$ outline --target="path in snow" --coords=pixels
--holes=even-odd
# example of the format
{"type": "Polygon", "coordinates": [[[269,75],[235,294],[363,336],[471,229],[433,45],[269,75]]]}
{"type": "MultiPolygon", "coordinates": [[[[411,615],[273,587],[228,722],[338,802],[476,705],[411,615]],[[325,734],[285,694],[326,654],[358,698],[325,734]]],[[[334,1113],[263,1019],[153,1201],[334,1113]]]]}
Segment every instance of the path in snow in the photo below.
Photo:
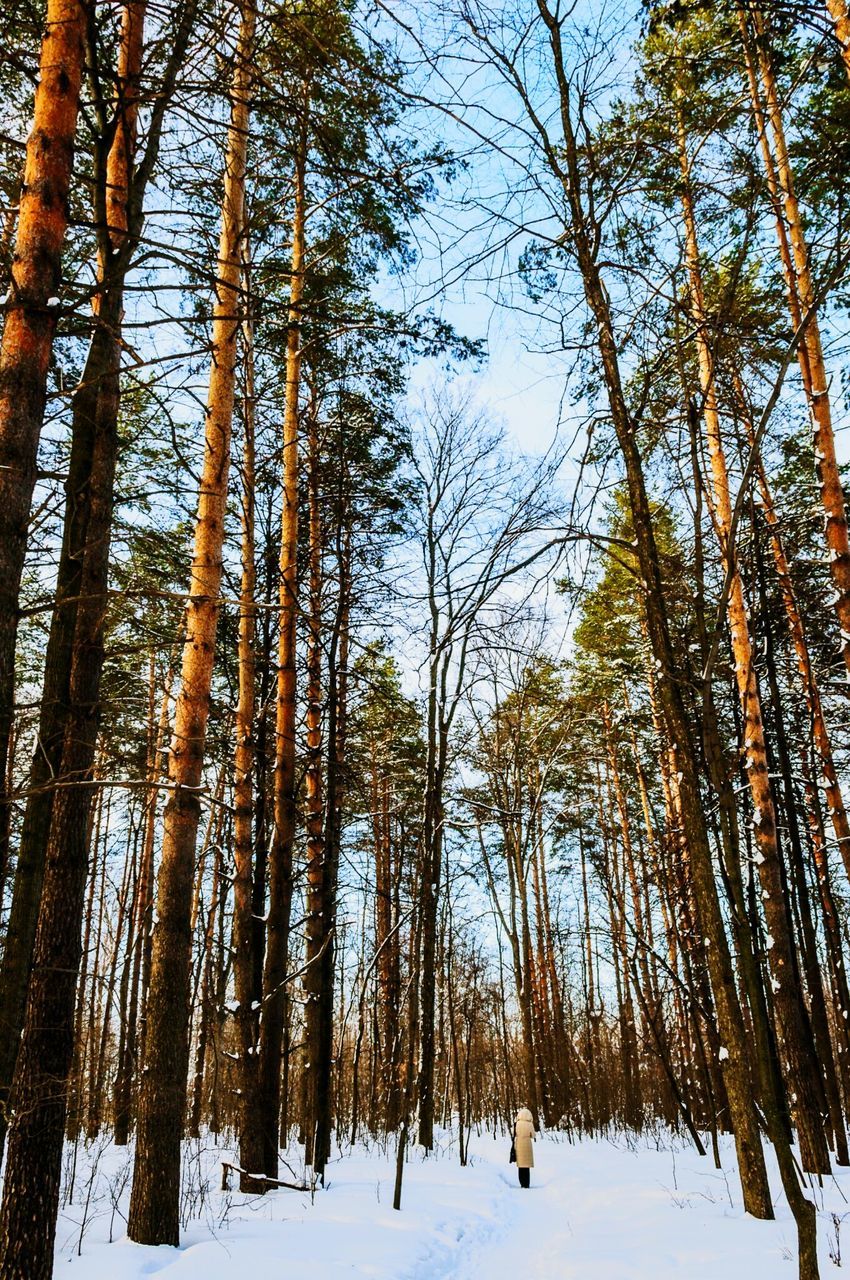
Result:
{"type": "MultiPolygon", "coordinates": [[[[78,1170],[75,1203],[62,1211],[54,1280],[303,1280],[618,1280],[752,1280],[752,1276],[796,1279],[793,1224],[781,1203],[776,1223],[758,1223],[740,1211],[731,1147],[724,1148],[729,1167],[720,1173],[687,1148],[657,1150],[652,1145],[584,1141],[575,1145],[552,1137],[538,1140],[531,1190],[521,1191],[507,1159],[508,1139],[474,1139],[471,1165],[463,1170],[449,1152],[407,1164],[402,1213],[392,1211],[392,1159],[360,1150],[331,1166],[329,1188],[314,1197],[282,1191],[261,1199],[218,1192],[219,1162],[228,1153],[210,1146],[197,1152],[189,1185],[201,1200],[201,1216],[190,1223],[181,1249],[139,1247],[121,1239],[128,1187],[129,1155],[107,1149],[94,1176],[82,1246],[79,1237],[88,1184],[84,1160],[78,1170]]],[[[836,1236],[831,1213],[847,1217],[848,1255],[850,1251],[850,1176],[841,1171],[841,1182],[829,1179],[820,1201],[822,1280],[843,1275],[829,1258],[836,1236]]]]}
{"type": "MultiPolygon", "coordinates": [[[[730,1202],[726,1177],[688,1153],[646,1151],[634,1152],[604,1143],[582,1143],[576,1147],[542,1142],[529,1193],[510,1184],[502,1198],[504,1228],[466,1258],[461,1254],[439,1280],[674,1280],[752,1280],[753,1271],[762,1276],[781,1275],[793,1233],[788,1223],[765,1225],[745,1217],[730,1202]]],[[[797,1273],[788,1267],[789,1280],[797,1273]]]]}

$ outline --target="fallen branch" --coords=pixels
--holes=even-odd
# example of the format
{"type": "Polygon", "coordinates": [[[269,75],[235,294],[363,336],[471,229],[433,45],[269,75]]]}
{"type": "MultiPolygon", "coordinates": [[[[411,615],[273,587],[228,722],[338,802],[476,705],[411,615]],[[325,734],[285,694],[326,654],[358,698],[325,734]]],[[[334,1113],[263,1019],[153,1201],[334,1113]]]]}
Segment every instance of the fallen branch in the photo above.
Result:
{"type": "Polygon", "coordinates": [[[293,1183],[273,1178],[263,1174],[249,1173],[238,1165],[231,1162],[222,1161],[222,1176],[221,1191],[230,1191],[230,1177],[232,1172],[248,1177],[252,1182],[261,1183],[274,1187],[280,1187],[300,1191],[309,1191],[310,1187],[305,1183],[293,1183]]]}

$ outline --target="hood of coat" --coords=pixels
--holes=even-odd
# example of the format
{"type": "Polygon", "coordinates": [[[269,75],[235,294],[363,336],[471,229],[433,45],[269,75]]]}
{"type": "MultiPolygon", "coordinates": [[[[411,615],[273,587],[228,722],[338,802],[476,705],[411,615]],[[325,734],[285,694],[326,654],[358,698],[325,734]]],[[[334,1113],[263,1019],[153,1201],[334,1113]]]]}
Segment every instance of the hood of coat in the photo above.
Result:
{"type": "Polygon", "coordinates": [[[527,1108],[523,1107],[517,1112],[516,1119],[518,1121],[524,1121],[533,1124],[533,1117],[531,1111],[527,1108]]]}

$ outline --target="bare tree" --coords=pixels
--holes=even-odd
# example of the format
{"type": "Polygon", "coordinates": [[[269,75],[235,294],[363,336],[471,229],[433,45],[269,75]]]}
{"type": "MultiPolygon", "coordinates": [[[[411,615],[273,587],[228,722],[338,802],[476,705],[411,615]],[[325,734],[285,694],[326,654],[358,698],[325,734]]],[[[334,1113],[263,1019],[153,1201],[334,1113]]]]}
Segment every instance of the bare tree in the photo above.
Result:
{"type": "Polygon", "coordinates": [[[426,760],[420,900],[421,953],[419,1010],[420,1052],[418,1071],[419,1142],[429,1150],[433,1144],[435,1044],[435,964],[439,889],[443,865],[445,814],[444,790],[450,763],[450,734],[474,669],[473,657],[492,629],[504,625],[506,607],[519,614],[526,605],[530,574],[561,542],[551,536],[557,517],[553,486],[558,460],[553,454],[535,465],[509,455],[503,433],[489,425],[470,397],[452,388],[432,393],[413,443],[419,498],[415,519],[425,589],[422,603],[427,611],[426,700],[426,760]]]}

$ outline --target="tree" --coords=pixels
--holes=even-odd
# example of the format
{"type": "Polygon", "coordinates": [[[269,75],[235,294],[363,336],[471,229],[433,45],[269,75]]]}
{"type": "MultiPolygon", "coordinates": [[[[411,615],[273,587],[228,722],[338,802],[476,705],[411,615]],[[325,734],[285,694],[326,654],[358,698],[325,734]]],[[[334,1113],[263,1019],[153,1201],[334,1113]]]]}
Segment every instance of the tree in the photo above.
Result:
{"type": "Polygon", "coordinates": [[[181,1140],[188,1070],[190,923],[192,878],[200,805],[199,797],[218,616],[238,344],[242,307],[242,267],[245,231],[245,185],[256,9],[248,2],[241,7],[230,92],[230,119],[224,165],[224,189],[213,315],[212,358],[204,430],[204,449],[181,675],[168,773],[170,796],[165,815],[153,942],[143,1082],[140,1096],[137,1144],[128,1232],[139,1243],[178,1244],[181,1140]]]}
{"type": "MultiPolygon", "coordinates": [[[[126,280],[143,231],[145,190],[158,156],[164,119],[193,26],[196,2],[191,0],[179,10],[175,38],[150,116],[143,155],[137,156],[140,79],[144,49],[144,4],[130,0],[122,12],[114,102],[99,101],[99,133],[94,150],[94,176],[97,261],[91,340],[80,380],[72,399],[71,446],[65,490],[65,511],[55,599],[47,645],[39,721],[39,741],[33,757],[28,801],[21,831],[13,899],[0,983],[0,1023],[8,1029],[0,1054],[0,1100],[9,1095],[24,1010],[27,977],[32,959],[42,881],[54,819],[57,777],[72,783],[91,770],[95,746],[117,465],[120,447],[122,328],[126,280]],[[83,743],[71,727],[75,716],[91,722],[83,743]],[[75,682],[83,701],[79,706],[72,688],[75,682]],[[87,617],[81,603],[92,601],[87,617]]],[[[90,786],[63,797],[60,805],[75,808],[74,816],[62,815],[75,843],[75,859],[85,861],[90,786]]],[[[0,1118],[0,1141],[6,1127],[0,1118]]]]}
{"type": "MultiPolygon", "coordinates": [[[[27,145],[26,161],[0,356],[0,640],[0,785],[5,786],[13,721],[15,651],[18,617],[18,600],[36,472],[37,450],[45,410],[48,369],[58,316],[62,250],[67,228],[69,199],[83,68],[87,7],[79,0],[51,0],[46,15],[32,128],[27,145]]],[[[0,861],[4,866],[10,821],[9,797],[0,797],[0,861]]]]}
{"type": "MultiPolygon", "coordinates": [[[[508,584],[533,567],[552,547],[545,537],[555,518],[549,486],[554,464],[548,459],[515,479],[503,454],[500,435],[487,430],[468,399],[449,393],[434,393],[428,418],[413,446],[420,489],[417,529],[428,621],[427,654],[425,658],[427,722],[420,912],[422,939],[419,1006],[421,1023],[418,1077],[419,1141],[426,1148],[433,1146],[435,1045],[434,1038],[435,976],[438,899],[443,870],[445,812],[444,793],[450,762],[450,733],[470,679],[477,648],[497,617],[502,625],[508,584]]],[[[512,608],[522,609],[521,599],[512,608]]]]}

